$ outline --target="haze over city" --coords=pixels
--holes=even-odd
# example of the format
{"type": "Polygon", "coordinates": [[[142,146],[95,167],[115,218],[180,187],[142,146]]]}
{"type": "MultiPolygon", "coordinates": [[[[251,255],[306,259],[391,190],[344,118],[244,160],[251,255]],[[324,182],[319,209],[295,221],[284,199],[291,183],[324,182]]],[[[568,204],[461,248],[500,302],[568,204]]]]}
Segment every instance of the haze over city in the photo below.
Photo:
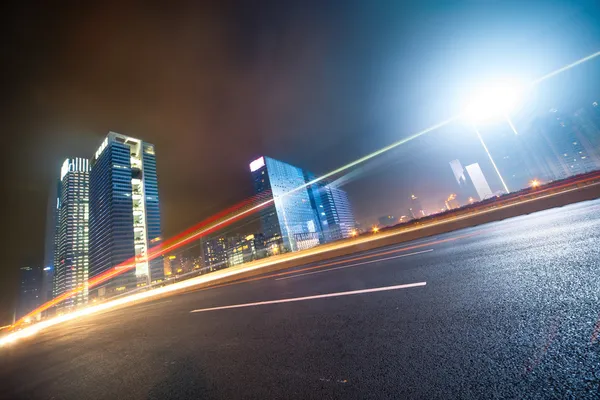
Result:
{"type": "MultiPolygon", "coordinates": [[[[291,302],[322,301],[323,306],[305,312],[335,322],[336,309],[322,297],[382,296],[382,303],[421,315],[432,325],[439,316],[415,304],[409,292],[425,304],[432,289],[441,303],[463,305],[449,324],[458,338],[448,350],[457,355],[470,322],[457,323],[471,306],[460,297],[461,290],[480,302],[482,321],[494,314],[475,285],[465,288],[448,265],[474,272],[482,287],[501,276],[504,280],[489,291],[500,304],[511,297],[501,286],[516,278],[508,270],[551,269],[551,278],[538,278],[557,308],[551,315],[574,312],[591,346],[597,343],[595,295],[582,284],[598,266],[595,249],[600,151],[600,6],[596,1],[455,1],[443,2],[281,1],[231,1],[169,5],[108,2],[77,5],[11,4],[5,10],[4,119],[4,261],[0,269],[0,322],[7,336],[0,336],[0,347],[29,339],[34,353],[38,331],[53,335],[88,318],[94,322],[113,312],[124,322],[132,315],[125,305],[168,298],[156,313],[171,324],[148,340],[153,351],[192,334],[194,327],[178,315],[207,316],[225,310],[291,302]],[[565,287],[551,281],[571,282],[580,302],[558,303],[565,287]],[[314,280],[313,275],[332,270],[342,278],[314,280]],[[551,261],[540,259],[522,243],[531,243],[551,261]],[[440,288],[445,273],[452,274],[452,289],[440,288]],[[560,242],[571,261],[550,244],[560,242]],[[514,265],[502,260],[514,250],[514,265]]],[[[203,330],[207,343],[219,344],[212,329],[220,324],[231,326],[225,333],[245,344],[261,341],[257,355],[224,352],[219,369],[243,358],[248,365],[265,364],[264,351],[297,326],[296,346],[311,354],[310,332],[315,332],[324,347],[326,327],[309,325],[301,309],[272,317],[282,327],[248,337],[234,315],[216,318],[203,330]]],[[[254,379],[250,389],[256,396],[282,398],[291,393],[315,394],[313,383],[335,398],[361,398],[374,384],[371,379],[360,390],[345,383],[345,366],[336,377],[314,377],[305,390],[285,378],[287,390],[264,393],[279,380],[271,373],[264,388],[254,379]]],[[[343,311],[344,320],[377,327],[387,314],[373,300],[353,314],[350,299],[343,311]]],[[[391,389],[386,398],[440,396],[442,373],[430,375],[433,390],[391,389]]],[[[542,272],[534,271],[514,296],[525,298],[518,306],[533,314],[540,306],[525,288],[542,272]]],[[[232,398],[229,390],[192,387],[189,393],[209,393],[208,398],[232,398]]],[[[91,393],[84,385],[73,392],[61,386],[54,394],[63,399],[91,393]]],[[[363,340],[332,322],[340,331],[331,344],[363,340]]],[[[184,363],[193,371],[203,350],[195,343],[184,363]]],[[[540,363],[548,377],[559,372],[530,355],[523,355],[532,370],[540,363]]],[[[162,398],[161,389],[149,394],[138,388],[133,398],[162,398]]],[[[526,379],[519,381],[533,396],[541,386],[526,379]]],[[[47,394],[39,387],[22,390],[34,399],[47,394]]],[[[98,340],[93,327],[76,346],[98,340]]],[[[572,385],[587,396],[590,389],[578,378],[572,385]]],[[[120,347],[132,337],[111,332],[120,347]]],[[[566,335],[557,346],[574,355],[566,335]]],[[[549,321],[527,320],[532,332],[549,321]]],[[[422,344],[409,326],[406,341],[422,344]]],[[[393,377],[391,364],[384,364],[385,376],[393,377]]],[[[585,359],[588,373],[596,357],[585,359]]],[[[361,368],[368,370],[376,364],[370,359],[361,368]]],[[[429,358],[416,370],[428,370],[429,358]]],[[[288,365],[283,354],[275,365],[288,365]]],[[[490,335],[481,326],[475,335],[490,335]]],[[[409,350],[394,346],[397,355],[409,350]]],[[[152,329],[145,325],[134,336],[152,329]]],[[[483,389],[470,395],[490,395],[483,389]]]]}

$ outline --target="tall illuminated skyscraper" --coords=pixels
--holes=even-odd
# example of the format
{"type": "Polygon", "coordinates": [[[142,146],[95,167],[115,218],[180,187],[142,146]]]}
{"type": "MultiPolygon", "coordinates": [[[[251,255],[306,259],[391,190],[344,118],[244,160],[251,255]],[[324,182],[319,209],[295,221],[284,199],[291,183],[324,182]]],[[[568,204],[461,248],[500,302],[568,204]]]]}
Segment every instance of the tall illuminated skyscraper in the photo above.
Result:
{"type": "Polygon", "coordinates": [[[58,217],[55,253],[54,295],[58,296],[78,287],[83,287],[84,289],[60,304],[58,309],[66,309],[86,304],[88,300],[88,291],[89,261],[88,257],[89,245],[88,235],[89,201],[89,165],[87,159],[79,158],[65,160],[61,168],[58,195],[58,217]]]}
{"type": "Polygon", "coordinates": [[[96,276],[112,268],[125,261],[130,260],[133,268],[113,279],[106,285],[101,286],[96,293],[100,297],[111,296],[141,286],[162,281],[164,277],[163,261],[161,257],[148,261],[147,257],[149,248],[160,239],[161,231],[155,152],[154,146],[141,140],[114,132],[110,132],[95,153],[91,162],[90,183],[90,277],[96,276]]]}
{"type": "MultiPolygon", "coordinates": [[[[324,242],[329,242],[351,237],[355,226],[355,219],[347,193],[327,180],[322,180],[309,186],[308,191],[312,207],[317,215],[324,242]]],[[[316,180],[316,176],[310,172],[304,171],[306,184],[316,180]]]]}
{"type": "Polygon", "coordinates": [[[308,189],[303,187],[306,183],[303,170],[289,164],[267,157],[261,157],[249,164],[254,182],[256,194],[267,193],[274,201],[273,205],[261,211],[261,225],[268,244],[278,240],[285,251],[295,251],[317,246],[321,241],[322,234],[315,210],[312,207],[308,189]]]}

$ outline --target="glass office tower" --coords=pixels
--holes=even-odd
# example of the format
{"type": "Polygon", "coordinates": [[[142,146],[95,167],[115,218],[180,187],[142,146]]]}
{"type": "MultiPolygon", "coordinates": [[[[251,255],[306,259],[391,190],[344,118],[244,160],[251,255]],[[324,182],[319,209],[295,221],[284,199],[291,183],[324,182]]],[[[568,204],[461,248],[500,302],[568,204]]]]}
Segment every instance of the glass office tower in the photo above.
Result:
{"type": "Polygon", "coordinates": [[[19,271],[19,291],[17,301],[17,306],[15,316],[16,320],[21,318],[38,307],[43,303],[42,284],[42,269],[38,267],[22,267],[19,271]]]}
{"type": "Polygon", "coordinates": [[[61,169],[58,196],[58,217],[55,253],[54,295],[59,296],[79,287],[83,288],[76,295],[60,303],[57,310],[68,309],[86,304],[88,300],[89,252],[88,224],[89,214],[89,165],[87,159],[79,158],[65,160],[61,169]]]}
{"type": "MultiPolygon", "coordinates": [[[[355,221],[351,206],[346,192],[338,187],[333,187],[330,181],[322,180],[309,186],[309,195],[312,207],[316,212],[322,233],[322,238],[325,243],[351,237],[355,226],[355,221]]],[[[305,177],[306,183],[312,182],[316,179],[315,175],[305,171],[305,177]]]]}
{"type": "Polygon", "coordinates": [[[162,256],[151,261],[147,259],[149,248],[160,240],[161,232],[155,153],[154,146],[141,140],[114,132],[110,132],[97,150],[91,163],[90,182],[90,277],[94,277],[111,269],[127,261],[127,271],[112,279],[105,285],[101,285],[94,294],[100,297],[107,297],[164,280],[164,273],[162,256]]]}
{"type": "Polygon", "coordinates": [[[316,246],[320,243],[322,235],[316,213],[312,208],[308,190],[305,186],[304,174],[302,170],[289,164],[267,157],[261,157],[250,164],[250,169],[254,182],[255,190],[257,194],[265,192],[270,194],[274,201],[274,205],[261,212],[261,221],[263,233],[268,244],[272,246],[276,239],[280,243],[283,251],[296,251],[316,246]]]}
{"type": "Polygon", "coordinates": [[[474,163],[465,167],[466,170],[471,180],[480,199],[483,200],[492,197],[493,193],[478,163],[474,163]]]}

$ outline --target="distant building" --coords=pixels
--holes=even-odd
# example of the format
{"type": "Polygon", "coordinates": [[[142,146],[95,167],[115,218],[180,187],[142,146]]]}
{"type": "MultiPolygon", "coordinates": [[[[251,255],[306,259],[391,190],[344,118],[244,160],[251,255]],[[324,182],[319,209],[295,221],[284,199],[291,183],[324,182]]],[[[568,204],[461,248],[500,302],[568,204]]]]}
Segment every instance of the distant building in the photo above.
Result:
{"type": "Polygon", "coordinates": [[[204,266],[213,269],[219,269],[228,267],[227,252],[227,239],[223,236],[210,238],[202,242],[202,249],[204,266]]]}
{"type": "Polygon", "coordinates": [[[418,219],[423,217],[426,216],[426,213],[422,206],[420,201],[416,195],[412,194],[411,199],[409,211],[409,215],[414,219],[418,219]]]}
{"type": "Polygon", "coordinates": [[[450,165],[455,179],[458,185],[457,195],[456,198],[457,202],[463,201],[464,202],[468,202],[470,198],[474,198],[477,194],[475,188],[471,179],[462,165],[460,161],[458,159],[450,161],[450,165]]]}
{"type": "Polygon", "coordinates": [[[387,216],[383,216],[378,219],[379,225],[381,227],[386,227],[395,225],[398,222],[394,216],[390,215],[385,215],[387,216]]]}
{"type": "Polygon", "coordinates": [[[268,157],[261,157],[249,164],[256,193],[266,193],[274,200],[273,205],[261,211],[260,215],[262,228],[266,241],[273,244],[273,240],[279,242],[283,251],[296,251],[310,248],[319,244],[323,238],[316,212],[312,208],[308,189],[302,169],[268,157]]]}
{"type": "Polygon", "coordinates": [[[234,238],[238,240],[233,240],[227,250],[227,257],[229,266],[234,266],[249,262],[266,257],[266,249],[263,235],[256,234],[251,234],[243,237],[234,238]]]}
{"type": "MultiPolygon", "coordinates": [[[[315,212],[320,225],[320,229],[323,235],[322,239],[325,243],[351,237],[355,227],[355,221],[351,206],[346,192],[338,187],[333,187],[329,181],[322,180],[309,186],[308,189],[311,206],[315,212]]],[[[315,181],[316,177],[310,172],[304,171],[306,183],[315,181]]]]}
{"type": "Polygon", "coordinates": [[[152,241],[161,237],[161,225],[156,168],[155,149],[153,145],[138,139],[110,131],[97,150],[91,162],[90,185],[90,276],[94,277],[107,271],[125,261],[130,260],[133,265],[132,269],[116,277],[98,289],[95,294],[101,297],[110,296],[138,287],[164,280],[164,264],[161,256],[150,261],[145,260],[152,241]]]}
{"type": "Polygon", "coordinates": [[[165,277],[165,279],[167,279],[176,273],[176,267],[174,268],[172,264],[172,261],[170,257],[172,257],[176,258],[176,256],[164,256],[163,259],[163,273],[165,277]]]}
{"type": "Polygon", "coordinates": [[[65,159],[60,172],[58,211],[57,236],[55,252],[54,283],[54,294],[58,296],[78,288],[83,288],[75,295],[58,304],[57,309],[67,309],[84,305],[88,302],[89,252],[88,222],[89,214],[89,167],[88,160],[83,158],[65,159]]]}
{"type": "Polygon", "coordinates": [[[494,195],[478,163],[474,163],[465,167],[468,174],[481,201],[494,195]]]}
{"type": "Polygon", "coordinates": [[[42,268],[36,267],[22,267],[19,272],[19,290],[17,302],[16,318],[19,319],[43,304],[42,297],[42,268]]]}
{"type": "Polygon", "coordinates": [[[529,149],[531,169],[535,171],[535,177],[544,180],[554,180],[563,179],[575,175],[600,169],[600,111],[593,103],[572,113],[558,110],[553,108],[545,115],[537,118],[532,125],[532,132],[524,138],[529,149]]]}

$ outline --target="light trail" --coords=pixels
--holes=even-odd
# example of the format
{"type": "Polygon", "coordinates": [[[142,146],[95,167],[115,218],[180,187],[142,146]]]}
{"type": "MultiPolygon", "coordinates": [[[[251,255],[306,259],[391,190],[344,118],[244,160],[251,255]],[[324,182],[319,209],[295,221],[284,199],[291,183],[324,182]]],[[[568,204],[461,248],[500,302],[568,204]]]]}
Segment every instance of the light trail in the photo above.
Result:
{"type": "Polygon", "coordinates": [[[198,313],[210,311],[239,308],[249,307],[273,304],[277,304],[310,300],[345,296],[386,291],[402,289],[425,286],[427,282],[418,282],[416,283],[406,284],[391,286],[357,290],[352,291],[340,292],[317,295],[292,298],[267,301],[241,304],[217,307],[193,310],[189,313],[198,313]]]}
{"type": "Polygon", "coordinates": [[[427,253],[434,251],[433,249],[426,250],[389,257],[367,261],[362,262],[338,267],[331,268],[319,271],[308,272],[290,276],[281,278],[274,279],[277,281],[292,279],[304,276],[311,275],[333,271],[342,269],[351,268],[368,264],[384,261],[412,256],[427,253]]]}
{"type": "MultiPolygon", "coordinates": [[[[205,220],[193,227],[162,244],[151,248],[148,255],[144,260],[150,261],[201,237],[213,232],[249,215],[272,203],[273,199],[262,201],[258,204],[253,204],[257,199],[262,200],[269,192],[265,192],[259,196],[254,196],[235,205],[205,220]],[[247,209],[239,211],[241,208],[251,206],[247,209]],[[231,213],[237,211],[237,213],[230,215],[231,213]]],[[[88,290],[136,267],[137,258],[130,258],[122,263],[88,280],[88,290]]],[[[86,288],[81,286],[63,294],[45,303],[27,314],[11,325],[15,327],[54,306],[84,290],[86,288]]]]}
{"type": "MultiPolygon", "coordinates": [[[[167,294],[173,292],[223,279],[246,272],[250,272],[280,263],[302,259],[314,255],[326,253],[330,251],[354,246],[382,239],[387,237],[400,235],[426,228],[442,225],[507,208],[582,189],[578,186],[556,193],[550,193],[535,198],[522,200],[511,204],[502,204],[492,209],[487,209],[459,216],[451,216],[446,219],[405,229],[387,232],[362,238],[320,246],[307,250],[291,254],[282,255],[265,260],[261,260],[218,271],[208,274],[144,292],[134,294],[97,305],[78,310],[61,316],[48,319],[9,334],[0,338],[0,347],[10,344],[20,339],[32,336],[43,329],[81,317],[136,302],[167,294]]],[[[348,259],[299,270],[285,272],[211,287],[215,288],[254,280],[271,278],[275,276],[279,276],[341,263],[350,261],[348,259]]],[[[432,244],[453,239],[452,238],[426,243],[422,245],[432,244]]],[[[405,248],[395,250],[407,250],[418,246],[409,246],[405,248]]],[[[390,252],[381,252],[370,256],[384,255],[390,252]]],[[[595,182],[588,186],[599,186],[600,182],[595,182]]],[[[476,233],[465,235],[466,236],[475,235],[476,233]]],[[[580,181],[571,184],[577,185],[580,181]]],[[[541,190],[536,193],[544,192],[541,190]]]]}
{"type": "Polygon", "coordinates": [[[577,66],[593,59],[600,56],[600,50],[598,52],[591,54],[563,67],[549,73],[531,82],[529,85],[534,86],[544,81],[561,73],[571,69],[577,66]]]}
{"type": "Polygon", "coordinates": [[[517,130],[508,114],[504,116],[505,117],[514,134],[517,135],[518,135],[518,131],[517,130]]]}
{"type": "Polygon", "coordinates": [[[478,129],[475,124],[473,124],[473,128],[485,151],[504,188],[506,192],[506,193],[510,193],[510,191],[507,186],[496,164],[493,159],[491,154],[482,137],[478,129]]]}
{"type": "MultiPolygon", "coordinates": [[[[365,162],[379,155],[387,152],[397,147],[458,120],[464,118],[463,113],[440,122],[367,155],[321,176],[285,193],[279,197],[284,197],[299,191],[321,181],[365,162]]],[[[169,245],[163,248],[161,245],[152,248],[149,252],[158,247],[157,254],[153,257],[155,258],[167,252],[182,246],[219,228],[236,221],[273,203],[275,199],[271,198],[227,218],[225,220],[215,224],[214,228],[207,228],[190,234],[186,238],[185,234],[194,228],[191,228],[168,241],[169,245]]],[[[54,299],[44,304],[31,312],[12,325],[14,327],[19,325],[24,321],[73,296],[84,289],[80,287],[54,299]]],[[[541,77],[531,82],[530,86],[536,85],[556,75],[600,56],[600,51],[576,61],[541,77]]],[[[130,260],[127,261],[112,269],[98,282],[93,281],[96,285],[106,280],[114,277],[118,275],[115,271],[119,271],[123,273],[133,268],[136,264],[130,260]]],[[[505,190],[509,190],[501,177],[505,190]]],[[[148,260],[154,259],[148,256],[148,260]]],[[[241,202],[246,205],[247,201],[241,202]]]]}

